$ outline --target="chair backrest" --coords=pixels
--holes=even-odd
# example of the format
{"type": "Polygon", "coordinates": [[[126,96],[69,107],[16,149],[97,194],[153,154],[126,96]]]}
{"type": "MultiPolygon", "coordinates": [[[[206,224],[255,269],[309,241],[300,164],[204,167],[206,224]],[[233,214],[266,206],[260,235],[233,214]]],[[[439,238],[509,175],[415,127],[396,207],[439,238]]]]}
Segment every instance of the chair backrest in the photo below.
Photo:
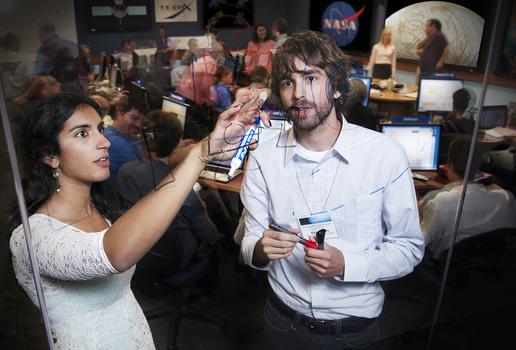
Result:
{"type": "MultiPolygon", "coordinates": [[[[450,283],[463,287],[467,277],[467,273],[477,270],[486,270],[492,273],[499,273],[508,267],[509,258],[515,254],[516,250],[515,242],[516,238],[516,228],[502,228],[470,237],[456,243],[454,247],[450,268],[450,283]]],[[[448,253],[448,249],[442,253],[440,260],[441,272],[443,268],[448,253]]]]}

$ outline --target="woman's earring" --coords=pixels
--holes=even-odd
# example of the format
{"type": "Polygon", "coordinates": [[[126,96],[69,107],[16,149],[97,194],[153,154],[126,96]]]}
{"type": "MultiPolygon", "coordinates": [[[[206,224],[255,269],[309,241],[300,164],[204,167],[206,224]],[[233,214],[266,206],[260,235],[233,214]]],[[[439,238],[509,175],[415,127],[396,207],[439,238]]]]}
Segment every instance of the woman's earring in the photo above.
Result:
{"type": "Polygon", "coordinates": [[[54,179],[55,179],[57,183],[56,191],[58,194],[61,190],[61,184],[59,182],[59,174],[57,170],[54,170],[53,174],[52,174],[54,179]]]}

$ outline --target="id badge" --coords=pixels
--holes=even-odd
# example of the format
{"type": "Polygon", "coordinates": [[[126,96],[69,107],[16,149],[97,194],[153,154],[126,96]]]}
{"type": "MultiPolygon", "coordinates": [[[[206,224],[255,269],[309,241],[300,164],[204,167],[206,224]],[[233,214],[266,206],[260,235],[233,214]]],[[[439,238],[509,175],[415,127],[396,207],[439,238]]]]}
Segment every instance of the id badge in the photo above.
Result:
{"type": "Polygon", "coordinates": [[[316,240],[315,236],[318,231],[325,228],[326,232],[325,237],[328,239],[333,238],[337,238],[337,234],[335,225],[328,211],[323,213],[317,214],[302,218],[298,218],[299,225],[301,230],[301,234],[303,238],[312,240],[316,240]]]}

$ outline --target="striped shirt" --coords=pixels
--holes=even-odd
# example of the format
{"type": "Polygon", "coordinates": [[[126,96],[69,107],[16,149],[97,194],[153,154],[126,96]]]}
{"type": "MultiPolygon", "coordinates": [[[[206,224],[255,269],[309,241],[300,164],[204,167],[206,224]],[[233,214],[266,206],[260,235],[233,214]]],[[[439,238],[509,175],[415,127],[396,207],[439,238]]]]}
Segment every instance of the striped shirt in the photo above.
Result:
{"type": "Polygon", "coordinates": [[[343,121],[341,132],[333,147],[320,162],[307,160],[300,155],[292,129],[262,144],[251,154],[241,192],[242,201],[245,207],[245,234],[242,244],[242,254],[246,263],[251,265],[255,245],[271,221],[288,228],[299,228],[297,219],[318,212],[329,212],[336,226],[337,237],[325,239],[327,243],[343,252],[345,263],[344,275],[333,278],[318,278],[304,262],[304,248],[298,243],[288,258],[274,261],[265,266],[271,287],[284,303],[303,314],[322,319],[334,319],[352,316],[372,318],[380,315],[385,295],[378,281],[398,278],[410,273],[421,260],[424,250],[424,242],[421,232],[414,186],[405,152],[401,145],[387,136],[343,121]]]}

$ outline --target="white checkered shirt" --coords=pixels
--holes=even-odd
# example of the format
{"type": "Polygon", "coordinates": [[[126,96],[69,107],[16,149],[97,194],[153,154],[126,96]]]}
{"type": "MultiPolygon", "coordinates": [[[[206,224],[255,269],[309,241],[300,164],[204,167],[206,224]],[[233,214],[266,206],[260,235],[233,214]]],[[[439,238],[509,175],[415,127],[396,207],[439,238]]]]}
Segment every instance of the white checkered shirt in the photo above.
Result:
{"type": "Polygon", "coordinates": [[[255,245],[271,221],[288,228],[298,228],[297,218],[306,217],[316,212],[329,211],[336,227],[338,238],[327,238],[325,242],[339,249],[343,254],[345,262],[344,276],[332,278],[318,278],[304,262],[304,247],[298,243],[289,258],[274,261],[265,266],[271,287],[281,300],[293,309],[316,318],[333,319],[354,316],[371,318],[380,315],[385,295],[378,281],[399,278],[411,272],[420,261],[424,252],[424,241],[420,227],[414,186],[406,154],[401,145],[391,138],[376,132],[343,121],[341,132],[335,144],[320,163],[306,160],[299,155],[293,129],[260,145],[257,150],[251,152],[241,193],[242,201],[245,207],[245,234],[242,244],[242,254],[246,263],[251,265],[255,245]]]}

